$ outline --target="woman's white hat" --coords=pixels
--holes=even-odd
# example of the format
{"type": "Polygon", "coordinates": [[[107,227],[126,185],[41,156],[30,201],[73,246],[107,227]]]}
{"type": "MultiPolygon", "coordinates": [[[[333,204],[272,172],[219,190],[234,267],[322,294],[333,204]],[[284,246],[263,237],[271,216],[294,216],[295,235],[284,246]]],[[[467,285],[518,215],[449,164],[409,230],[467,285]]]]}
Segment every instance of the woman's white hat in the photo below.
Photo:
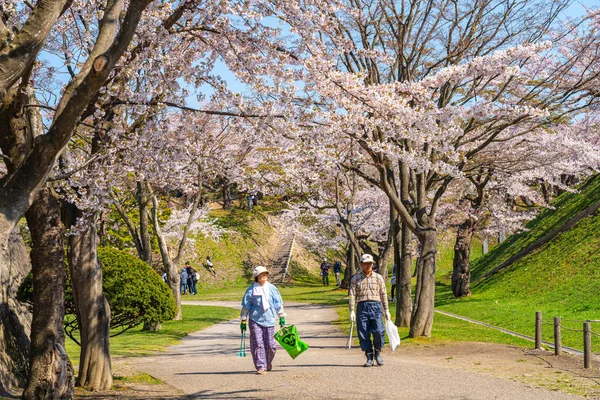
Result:
{"type": "Polygon", "coordinates": [[[269,271],[263,266],[257,266],[253,271],[252,273],[252,277],[255,278],[259,275],[266,272],[268,275],[269,273],[269,271]]]}

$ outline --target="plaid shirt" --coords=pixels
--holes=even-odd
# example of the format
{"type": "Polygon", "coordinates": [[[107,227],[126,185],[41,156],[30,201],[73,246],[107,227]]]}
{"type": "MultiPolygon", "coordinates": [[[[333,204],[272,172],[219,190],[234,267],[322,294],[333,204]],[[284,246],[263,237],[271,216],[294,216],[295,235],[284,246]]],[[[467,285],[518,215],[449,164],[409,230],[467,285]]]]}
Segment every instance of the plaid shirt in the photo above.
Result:
{"type": "Polygon", "coordinates": [[[382,303],[383,314],[385,315],[388,310],[388,304],[386,287],[384,279],[380,274],[373,271],[369,277],[366,277],[362,271],[359,273],[354,275],[351,280],[349,294],[349,302],[350,312],[354,313],[355,304],[366,301],[378,301],[382,303]]]}

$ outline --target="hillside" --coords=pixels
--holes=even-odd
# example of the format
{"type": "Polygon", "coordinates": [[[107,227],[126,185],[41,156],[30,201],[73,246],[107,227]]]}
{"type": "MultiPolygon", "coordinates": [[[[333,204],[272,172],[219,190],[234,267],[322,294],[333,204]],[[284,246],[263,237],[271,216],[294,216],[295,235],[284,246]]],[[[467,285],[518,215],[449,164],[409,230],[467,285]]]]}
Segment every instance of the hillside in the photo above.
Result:
{"type": "MultiPolygon", "coordinates": [[[[278,244],[281,233],[275,230],[269,222],[270,218],[279,211],[281,204],[271,199],[266,199],[252,211],[236,208],[229,211],[223,210],[221,206],[212,202],[210,215],[217,224],[228,231],[219,241],[215,241],[200,234],[195,237],[192,246],[193,250],[187,254],[188,258],[200,274],[199,288],[220,288],[234,284],[246,284],[251,270],[256,265],[270,266],[276,248],[278,244]],[[218,275],[214,277],[203,266],[206,256],[210,256],[218,275]]],[[[293,265],[296,271],[306,278],[308,274],[318,275],[314,271],[318,269],[319,261],[303,248],[301,242],[297,241],[294,248],[293,265]]]]}
{"type": "MultiPolygon", "coordinates": [[[[582,325],[581,320],[600,320],[600,213],[596,211],[590,216],[582,219],[571,228],[557,235],[546,243],[513,262],[507,268],[486,277],[489,272],[533,243],[559,229],[574,217],[600,202],[600,177],[596,176],[581,185],[579,193],[565,193],[553,202],[553,209],[547,209],[527,225],[527,230],[513,236],[473,263],[473,296],[467,299],[455,300],[445,285],[440,283],[437,304],[439,309],[460,314],[530,335],[534,334],[534,313],[541,310],[545,322],[552,323],[553,316],[560,316],[569,328],[580,330],[582,325]]],[[[564,333],[566,345],[581,348],[581,333],[564,333]]],[[[544,339],[551,340],[551,326],[545,326],[544,339]]],[[[600,324],[593,324],[591,330],[600,331],[600,324]]],[[[600,347],[599,340],[593,340],[596,352],[600,347]]]]}

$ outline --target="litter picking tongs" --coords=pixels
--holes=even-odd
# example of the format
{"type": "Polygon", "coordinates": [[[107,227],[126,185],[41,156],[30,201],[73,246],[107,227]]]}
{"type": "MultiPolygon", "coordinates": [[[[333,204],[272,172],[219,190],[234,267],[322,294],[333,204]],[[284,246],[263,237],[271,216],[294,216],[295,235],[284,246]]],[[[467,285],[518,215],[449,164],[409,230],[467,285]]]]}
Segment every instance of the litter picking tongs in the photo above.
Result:
{"type": "Polygon", "coordinates": [[[354,324],[354,321],[351,321],[351,328],[349,336],[346,343],[346,349],[351,349],[352,340],[354,324]]]}
{"type": "Polygon", "coordinates": [[[241,357],[246,357],[245,345],[246,341],[245,339],[246,335],[246,334],[245,330],[242,334],[240,345],[240,349],[238,353],[238,356],[241,357]]]}

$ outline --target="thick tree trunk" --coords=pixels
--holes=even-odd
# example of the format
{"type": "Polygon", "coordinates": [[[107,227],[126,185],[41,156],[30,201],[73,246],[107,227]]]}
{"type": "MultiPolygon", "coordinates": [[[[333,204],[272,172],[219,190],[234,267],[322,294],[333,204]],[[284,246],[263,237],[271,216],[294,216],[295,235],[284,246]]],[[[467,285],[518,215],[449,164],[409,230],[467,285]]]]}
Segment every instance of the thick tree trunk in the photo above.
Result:
{"type": "Polygon", "coordinates": [[[410,326],[412,311],[412,281],[411,277],[412,269],[412,246],[411,231],[402,223],[400,247],[400,260],[396,269],[396,302],[397,306],[396,313],[396,322],[397,326],[407,327],[410,326]]]}
{"type": "Polygon", "coordinates": [[[71,399],[74,394],[74,372],[65,350],[65,340],[63,328],[64,312],[64,298],[66,275],[64,259],[63,229],[59,204],[47,188],[39,191],[26,216],[32,239],[31,257],[33,276],[33,318],[31,334],[30,369],[27,385],[23,395],[23,399],[71,399]]]}
{"type": "Polygon", "coordinates": [[[0,396],[11,393],[14,388],[25,386],[29,367],[28,355],[30,346],[29,334],[31,322],[31,316],[24,305],[16,300],[18,288],[24,277],[28,274],[30,267],[26,249],[22,237],[17,234],[0,235],[0,377],[0,396]]]}
{"type": "MultiPolygon", "coordinates": [[[[112,382],[112,376],[109,339],[110,335],[110,308],[102,292],[102,269],[97,257],[95,218],[90,218],[85,222],[87,226],[69,237],[69,249],[68,254],[73,293],[80,330],[81,352],[78,379],[78,385],[93,391],[110,389],[112,382]]],[[[79,214],[75,207],[71,205],[69,222],[73,223],[79,214]]]]}
{"type": "Polygon", "coordinates": [[[436,256],[437,250],[437,234],[434,223],[423,221],[420,225],[422,229],[420,236],[421,248],[415,294],[415,299],[410,328],[409,337],[430,336],[433,322],[434,311],[435,289],[436,256]]]}
{"type": "Polygon", "coordinates": [[[472,239],[475,229],[475,222],[471,217],[459,225],[454,250],[453,270],[452,279],[452,289],[454,296],[458,298],[471,295],[470,286],[470,279],[471,275],[470,268],[470,252],[472,239]]]}

